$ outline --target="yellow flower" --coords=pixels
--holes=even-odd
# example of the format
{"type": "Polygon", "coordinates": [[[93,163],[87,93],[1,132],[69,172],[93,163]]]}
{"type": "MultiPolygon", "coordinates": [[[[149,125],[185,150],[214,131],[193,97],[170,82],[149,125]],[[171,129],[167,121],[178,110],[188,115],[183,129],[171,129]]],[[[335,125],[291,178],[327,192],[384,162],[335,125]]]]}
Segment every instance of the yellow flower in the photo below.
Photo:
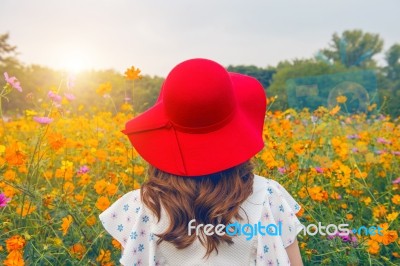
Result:
{"type": "Polygon", "coordinates": [[[371,202],[373,200],[369,197],[367,197],[363,199],[362,200],[367,207],[371,202]]]}
{"type": "Polygon", "coordinates": [[[345,103],[347,101],[347,97],[343,95],[341,95],[336,98],[337,103],[345,103]]]}
{"type": "Polygon", "coordinates": [[[62,160],[62,166],[59,168],[62,170],[71,169],[73,166],[73,162],[71,162],[67,160],[62,160]]]}
{"type": "Polygon", "coordinates": [[[390,222],[395,221],[399,214],[399,212],[393,212],[387,215],[387,220],[390,222]]]}
{"type": "Polygon", "coordinates": [[[141,70],[139,68],[135,68],[133,65],[132,67],[127,69],[125,73],[124,73],[127,80],[135,80],[140,79],[143,77],[140,74],[141,70]]]}
{"type": "Polygon", "coordinates": [[[100,95],[100,96],[104,96],[106,94],[110,93],[112,89],[112,87],[111,83],[107,82],[107,83],[100,84],[96,91],[96,93],[100,95]]]}
{"type": "Polygon", "coordinates": [[[27,109],[28,110],[25,110],[26,117],[27,116],[36,116],[38,113],[36,111],[27,109]]]}
{"type": "Polygon", "coordinates": [[[101,248],[99,256],[96,259],[97,262],[103,262],[101,263],[108,262],[111,260],[111,254],[110,250],[106,250],[102,249],[101,248]]]}
{"type": "Polygon", "coordinates": [[[62,218],[62,222],[60,230],[63,232],[63,236],[65,236],[67,233],[73,221],[73,219],[71,215],[67,215],[69,216],[62,218]]]}
{"type": "Polygon", "coordinates": [[[386,207],[382,205],[380,205],[378,206],[373,208],[373,216],[376,218],[384,217],[386,215],[387,211],[386,207]]]}

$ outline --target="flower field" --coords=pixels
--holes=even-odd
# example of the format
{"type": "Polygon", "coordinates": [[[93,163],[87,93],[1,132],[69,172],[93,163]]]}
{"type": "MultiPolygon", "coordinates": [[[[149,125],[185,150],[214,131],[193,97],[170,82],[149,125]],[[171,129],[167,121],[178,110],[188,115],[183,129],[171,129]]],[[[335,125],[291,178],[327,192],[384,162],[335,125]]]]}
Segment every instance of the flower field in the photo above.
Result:
{"type": "MultiPolygon", "coordinates": [[[[73,105],[74,96],[59,90],[49,92],[48,97],[38,110],[25,110],[22,116],[1,120],[0,133],[0,265],[117,265],[121,246],[105,232],[97,216],[120,196],[133,189],[139,188],[145,177],[146,165],[131,146],[125,135],[121,132],[126,122],[136,115],[128,102],[111,110],[100,110],[87,105],[73,105]]],[[[400,265],[399,217],[400,203],[400,120],[380,115],[345,115],[346,98],[341,96],[338,106],[330,110],[321,107],[315,112],[289,110],[273,113],[268,111],[265,120],[265,148],[255,157],[256,173],[277,180],[291,193],[302,206],[299,218],[304,224],[349,224],[349,228],[379,226],[384,229],[382,235],[357,234],[352,232],[346,236],[298,235],[304,263],[308,265],[400,265]]],[[[105,96],[104,101],[110,100],[111,84],[101,84],[92,92],[105,96]]],[[[18,84],[7,76],[8,80],[2,95],[18,84]]]]}

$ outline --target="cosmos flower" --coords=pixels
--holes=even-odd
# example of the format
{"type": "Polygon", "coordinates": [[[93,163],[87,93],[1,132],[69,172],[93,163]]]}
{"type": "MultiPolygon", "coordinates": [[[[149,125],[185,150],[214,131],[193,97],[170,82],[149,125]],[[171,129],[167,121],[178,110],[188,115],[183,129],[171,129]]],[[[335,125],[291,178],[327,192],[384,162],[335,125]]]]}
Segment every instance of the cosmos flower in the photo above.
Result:
{"type": "Polygon", "coordinates": [[[4,76],[7,83],[20,92],[22,92],[22,87],[21,89],[20,83],[16,78],[16,77],[12,76],[14,77],[9,77],[8,73],[6,72],[4,72],[4,76]]]}
{"type": "Polygon", "coordinates": [[[52,122],[53,120],[52,118],[46,117],[39,117],[36,116],[32,118],[37,122],[41,124],[48,124],[52,122]]]}
{"type": "Polygon", "coordinates": [[[6,197],[4,193],[0,193],[0,208],[5,207],[10,200],[10,199],[6,197]]]}

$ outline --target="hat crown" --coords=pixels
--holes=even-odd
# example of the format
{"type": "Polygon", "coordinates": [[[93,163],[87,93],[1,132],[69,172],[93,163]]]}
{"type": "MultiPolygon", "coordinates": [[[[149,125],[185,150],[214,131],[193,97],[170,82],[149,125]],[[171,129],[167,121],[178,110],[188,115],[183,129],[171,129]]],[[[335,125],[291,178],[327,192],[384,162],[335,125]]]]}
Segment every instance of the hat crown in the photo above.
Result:
{"type": "Polygon", "coordinates": [[[235,96],[233,90],[233,86],[229,74],[223,66],[213,61],[205,59],[191,59],[178,64],[168,75],[163,86],[162,97],[166,114],[170,121],[176,126],[190,129],[203,128],[221,124],[229,118],[235,109],[235,96]]]}

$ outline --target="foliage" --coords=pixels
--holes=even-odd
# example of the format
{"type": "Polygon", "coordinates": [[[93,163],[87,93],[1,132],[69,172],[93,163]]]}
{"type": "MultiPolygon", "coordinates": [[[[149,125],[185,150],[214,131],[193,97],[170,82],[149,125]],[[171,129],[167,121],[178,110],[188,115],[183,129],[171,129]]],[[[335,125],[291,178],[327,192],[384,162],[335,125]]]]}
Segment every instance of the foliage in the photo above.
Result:
{"type": "Polygon", "coordinates": [[[383,41],[378,34],[365,33],[361,30],[346,30],[340,36],[335,32],[332,37],[332,41],[329,48],[321,50],[322,55],[326,57],[328,60],[332,60],[333,62],[340,63],[347,67],[357,66],[360,67],[370,67],[376,65],[372,58],[375,55],[381,52],[383,45],[383,41]]]}
{"type": "Polygon", "coordinates": [[[313,59],[306,59],[302,60],[299,59],[291,61],[285,61],[278,64],[277,69],[277,73],[273,77],[273,81],[271,85],[268,90],[270,96],[275,96],[277,97],[271,110],[283,110],[288,108],[288,102],[286,90],[286,83],[288,79],[303,77],[320,75],[325,74],[331,74],[346,71],[345,67],[339,64],[330,65],[324,62],[313,59]]]}
{"type": "Polygon", "coordinates": [[[238,66],[228,65],[227,70],[231,72],[235,72],[251,76],[255,78],[262,84],[264,88],[269,88],[272,81],[272,76],[276,73],[276,69],[273,67],[262,68],[252,65],[248,66],[244,65],[236,65],[238,66]]]}

